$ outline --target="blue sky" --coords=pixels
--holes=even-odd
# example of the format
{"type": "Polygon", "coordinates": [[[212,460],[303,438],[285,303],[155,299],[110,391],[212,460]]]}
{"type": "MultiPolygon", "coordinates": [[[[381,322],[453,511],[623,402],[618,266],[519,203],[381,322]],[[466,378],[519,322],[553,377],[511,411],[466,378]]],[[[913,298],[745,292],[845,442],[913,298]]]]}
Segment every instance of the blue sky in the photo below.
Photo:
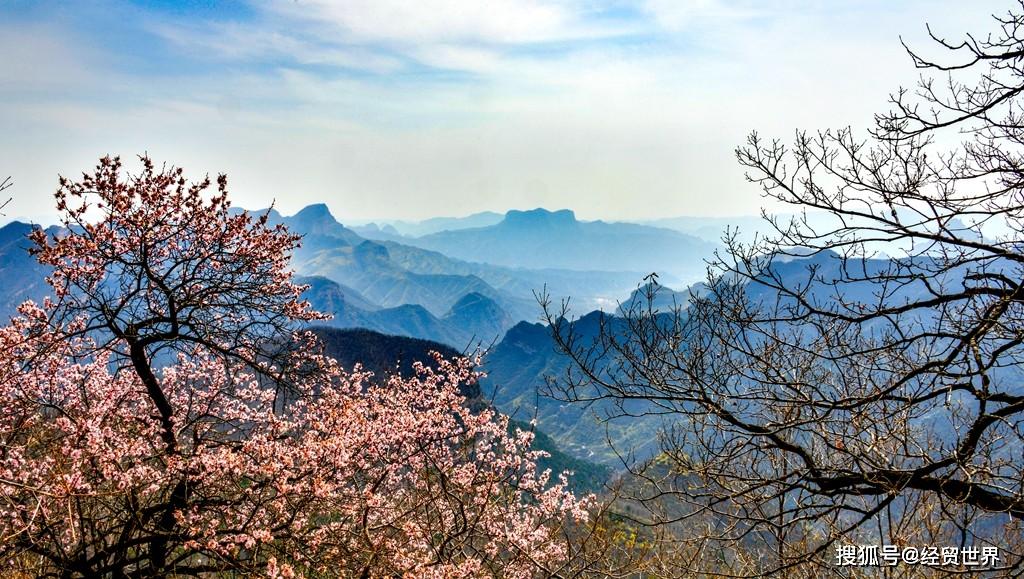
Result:
{"type": "Polygon", "coordinates": [[[1006,3],[837,1],[730,2],[710,0],[599,1],[473,0],[241,0],[222,2],[123,1],[35,2],[0,0],[0,173],[15,178],[6,218],[25,217],[47,222],[57,174],[76,175],[107,153],[130,157],[143,151],[196,174],[227,172],[236,205],[261,208],[272,202],[288,214],[311,202],[326,202],[342,222],[381,218],[415,218],[527,207],[572,208],[583,218],[636,219],[675,215],[728,215],[756,213],[762,202],[757,190],[744,182],[732,152],[750,130],[790,139],[795,128],[866,127],[873,112],[885,109],[888,92],[917,78],[898,40],[926,47],[924,23],[949,36],[990,29],[988,14],[1006,9],[1006,3]]]}

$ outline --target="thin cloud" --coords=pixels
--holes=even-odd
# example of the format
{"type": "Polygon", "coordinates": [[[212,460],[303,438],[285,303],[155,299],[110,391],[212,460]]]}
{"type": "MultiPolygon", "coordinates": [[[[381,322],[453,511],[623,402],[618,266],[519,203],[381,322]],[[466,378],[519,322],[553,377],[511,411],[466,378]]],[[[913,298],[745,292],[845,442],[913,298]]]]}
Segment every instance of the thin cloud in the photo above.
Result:
{"type": "Polygon", "coordinates": [[[284,0],[262,4],[266,9],[297,20],[315,21],[328,26],[334,33],[352,41],[396,43],[405,45],[465,42],[490,44],[501,43],[528,43],[572,39],[584,34],[585,30],[569,5],[539,2],[532,0],[493,0],[489,2],[470,0],[441,0],[429,2],[409,2],[401,0],[304,0],[300,2],[284,0]]]}
{"type": "Polygon", "coordinates": [[[679,31],[698,26],[715,23],[720,26],[724,23],[728,23],[747,20],[762,16],[766,13],[764,8],[759,8],[751,6],[744,6],[740,3],[717,0],[645,0],[641,5],[643,12],[651,16],[659,26],[672,31],[679,31]]]}
{"type": "Polygon", "coordinates": [[[232,22],[204,23],[196,25],[172,25],[164,23],[154,23],[150,27],[153,33],[177,46],[194,57],[216,58],[228,61],[259,62],[282,60],[301,65],[330,66],[383,74],[394,72],[403,67],[402,60],[364,47],[354,46],[316,44],[265,25],[232,22]]]}
{"type": "Polygon", "coordinates": [[[75,3],[65,19],[51,19],[42,11],[20,18],[21,33],[0,33],[0,50],[17,58],[3,66],[0,153],[17,182],[9,215],[37,215],[46,209],[56,173],[88,168],[100,154],[144,151],[196,171],[227,171],[242,206],[263,207],[275,199],[286,214],[312,202],[329,202],[342,219],[388,217],[412,218],[529,206],[574,207],[582,218],[641,218],[653,215],[755,213],[762,202],[757,190],[745,184],[731,152],[751,129],[786,139],[794,129],[869,123],[871,113],[885,108],[887,92],[917,77],[899,45],[899,36],[923,32],[925,19],[948,34],[988,28],[987,8],[931,4],[785,2],[761,13],[712,2],[637,6],[587,1],[486,3],[340,2],[259,2],[243,13],[173,13],[128,6],[133,18],[98,20],[75,17],[89,5],[75,3]]]}

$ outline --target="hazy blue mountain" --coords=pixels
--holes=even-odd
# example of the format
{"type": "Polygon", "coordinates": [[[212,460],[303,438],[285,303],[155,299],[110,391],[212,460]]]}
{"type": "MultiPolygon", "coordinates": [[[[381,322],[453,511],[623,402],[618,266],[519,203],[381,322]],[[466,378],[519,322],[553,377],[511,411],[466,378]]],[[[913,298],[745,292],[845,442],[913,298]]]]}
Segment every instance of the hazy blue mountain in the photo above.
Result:
{"type": "MultiPolygon", "coordinates": [[[[614,450],[624,454],[632,452],[639,458],[650,457],[658,451],[656,435],[661,424],[660,419],[652,417],[621,418],[606,422],[601,420],[612,408],[601,403],[590,405],[565,403],[542,395],[547,379],[561,377],[571,365],[570,360],[556,351],[551,328],[545,325],[521,322],[509,330],[502,341],[485,356],[483,367],[488,374],[483,396],[492,398],[497,409],[519,420],[537,419],[539,428],[550,435],[560,447],[574,456],[613,466],[622,465],[614,450]],[[607,444],[608,437],[615,442],[615,450],[607,444]]],[[[597,335],[600,322],[621,324],[623,320],[598,312],[592,312],[575,321],[573,325],[583,343],[588,343],[597,335]]]]}
{"type": "Polygon", "coordinates": [[[303,293],[303,298],[309,301],[315,310],[332,315],[333,319],[328,323],[338,327],[361,327],[365,322],[368,313],[380,310],[380,306],[367,299],[354,289],[321,276],[298,277],[295,282],[309,286],[303,293]]]}
{"type": "Polygon", "coordinates": [[[529,211],[509,211],[501,222],[490,226],[441,232],[410,240],[409,244],[438,251],[458,259],[512,267],[535,268],[554,268],[572,270],[632,271],[642,275],[652,272],[666,273],[692,282],[704,273],[704,259],[711,256],[715,245],[704,240],[672,230],[635,224],[579,221],[571,210],[548,211],[543,208],[529,211]]]}
{"type": "Polygon", "coordinates": [[[709,242],[720,243],[726,228],[738,229],[741,240],[748,242],[752,240],[755,234],[763,234],[769,231],[770,225],[760,216],[745,215],[747,216],[723,217],[707,217],[685,216],[639,221],[640,224],[669,229],[697,237],[709,242]]]}
{"type": "Polygon", "coordinates": [[[390,224],[379,225],[371,222],[367,224],[355,226],[350,226],[350,229],[366,239],[381,241],[381,240],[396,241],[404,241],[404,236],[390,224]]]}
{"type": "Polygon", "coordinates": [[[313,204],[304,208],[294,215],[283,218],[283,222],[293,232],[301,233],[305,239],[321,243],[325,238],[344,241],[347,245],[357,245],[362,242],[363,238],[337,221],[325,204],[313,204]]]}
{"type": "MultiPolygon", "coordinates": [[[[562,269],[527,269],[498,266],[487,263],[473,263],[453,258],[443,253],[392,241],[369,241],[337,222],[324,204],[307,207],[292,217],[282,217],[274,213],[271,220],[285,223],[295,232],[303,235],[302,246],[295,254],[295,267],[301,274],[327,277],[354,289],[376,304],[386,307],[418,303],[436,316],[442,316],[466,293],[480,293],[495,301],[515,320],[536,320],[540,311],[534,293],[544,288],[556,299],[571,296],[578,306],[585,309],[614,308],[616,298],[628,293],[644,275],[638,271],[573,271],[562,269]]],[[[666,275],[666,282],[676,279],[666,275]]]]}
{"type": "MultiPolygon", "coordinates": [[[[298,278],[299,283],[310,284],[305,296],[319,309],[335,315],[334,324],[340,327],[367,327],[389,333],[440,340],[461,349],[475,340],[487,343],[500,337],[514,321],[499,301],[516,304],[519,314],[527,309],[527,298],[517,299],[497,291],[475,276],[414,273],[390,261],[387,247],[363,239],[337,222],[324,205],[313,205],[292,216],[284,217],[274,210],[254,211],[254,215],[269,212],[271,224],[282,223],[303,236],[302,246],[295,254],[295,266],[301,272],[315,275],[298,278]]],[[[5,282],[0,288],[0,319],[6,319],[24,299],[41,300],[50,290],[44,279],[49,271],[28,254],[29,240],[25,237],[36,226],[12,221],[0,229],[0,272],[5,282]]],[[[409,248],[414,252],[435,255],[430,252],[409,248]]],[[[537,306],[530,301],[531,314],[537,306]]]]}
{"type": "MultiPolygon", "coordinates": [[[[662,422],[654,418],[622,418],[603,424],[596,418],[603,416],[611,407],[599,402],[590,405],[568,404],[537,394],[546,390],[547,379],[562,379],[572,363],[556,351],[551,327],[523,322],[511,328],[486,357],[484,363],[490,379],[483,391],[501,411],[525,420],[536,416],[540,428],[551,435],[562,448],[576,456],[614,465],[618,459],[605,442],[607,436],[620,451],[634,450],[640,459],[657,452],[656,434],[662,422]]],[[[814,280],[803,299],[822,304],[834,303],[840,294],[845,302],[877,302],[876,286],[862,282],[835,286],[832,282],[841,278],[843,264],[835,253],[824,252],[815,255],[775,261],[770,268],[790,287],[801,287],[814,280]]],[[[707,295],[706,284],[699,283],[679,292],[649,282],[635,291],[621,305],[619,313],[633,306],[644,307],[650,294],[655,309],[667,315],[678,305],[684,317],[690,295],[707,295]]],[[[598,333],[602,323],[615,335],[627,330],[623,318],[599,312],[592,312],[577,319],[573,325],[582,346],[586,347],[598,333]]],[[[772,304],[777,298],[775,291],[762,284],[748,283],[747,294],[753,300],[772,304]]],[[[909,284],[890,298],[891,303],[928,296],[925,284],[909,284]]],[[[878,274],[891,264],[887,259],[876,259],[857,264],[859,274],[878,274]]],[[[942,282],[951,285],[962,284],[962,273],[950,272],[942,282]]],[[[639,413],[644,409],[639,401],[625,406],[628,412],[639,413]]]]}
{"type": "MultiPolygon", "coordinates": [[[[773,225],[761,215],[743,215],[730,217],[709,217],[683,216],[640,221],[640,224],[666,228],[692,235],[713,243],[719,243],[728,227],[731,234],[735,234],[738,240],[745,243],[751,243],[755,237],[776,236],[777,232],[773,225]]],[[[770,215],[780,226],[785,227],[794,219],[804,224],[804,227],[819,231],[829,231],[841,225],[835,215],[822,211],[811,211],[804,213],[776,213],[770,215]]],[[[952,219],[946,226],[947,230],[954,231],[962,237],[972,237],[978,233],[969,229],[960,220],[952,219]]],[[[900,219],[907,224],[919,223],[921,217],[906,209],[897,211],[900,219]]],[[[892,244],[873,244],[867,246],[883,251],[891,251],[892,244]]],[[[847,219],[847,225],[858,224],[857,219],[847,219]]],[[[1000,231],[996,225],[989,233],[997,235],[1000,231]]],[[[870,225],[862,221],[860,225],[870,225]]]]}
{"type": "MultiPolygon", "coordinates": [[[[427,274],[442,273],[473,276],[482,280],[505,296],[502,305],[515,319],[536,321],[540,312],[535,293],[545,288],[556,299],[571,296],[576,305],[585,310],[614,308],[616,299],[632,290],[644,274],[632,271],[576,271],[561,269],[529,269],[498,266],[487,263],[471,262],[451,258],[438,251],[432,251],[399,243],[383,241],[392,261],[412,273],[427,274]]],[[[665,276],[666,281],[678,280],[670,276],[665,276]]]]}
{"type": "Polygon", "coordinates": [[[678,309],[682,310],[686,308],[691,297],[702,295],[706,289],[704,282],[699,282],[681,291],[676,291],[653,280],[644,284],[631,292],[628,298],[620,303],[616,312],[620,314],[631,311],[644,311],[648,308],[663,313],[670,313],[678,309]]]}
{"type": "Polygon", "coordinates": [[[477,227],[483,227],[495,224],[502,220],[503,214],[487,211],[476,213],[462,217],[436,217],[418,221],[407,221],[399,220],[383,222],[379,229],[384,231],[387,226],[400,235],[410,237],[417,237],[442,231],[463,229],[477,227]]]}
{"type": "Polygon", "coordinates": [[[493,300],[484,295],[475,292],[467,294],[460,299],[443,318],[444,322],[453,328],[458,328],[471,333],[471,338],[486,344],[499,341],[504,334],[514,323],[511,317],[493,300]]]}
{"type": "Polygon", "coordinates": [[[391,260],[387,246],[363,238],[337,221],[324,204],[310,205],[293,216],[280,218],[292,231],[303,236],[301,247],[294,253],[293,262],[296,270],[303,275],[324,277],[338,282],[353,289],[373,303],[383,307],[394,307],[411,304],[421,306],[437,316],[443,315],[466,293],[479,293],[499,301],[506,298],[481,279],[471,275],[448,274],[443,272],[416,273],[391,260]]]}
{"type": "Polygon", "coordinates": [[[482,294],[471,292],[460,298],[444,316],[438,317],[423,307],[415,304],[408,304],[387,308],[378,307],[353,289],[323,277],[300,278],[299,282],[310,286],[303,295],[315,309],[332,315],[333,319],[323,323],[338,328],[365,328],[388,334],[431,340],[444,343],[460,351],[472,349],[478,344],[487,345],[500,339],[513,322],[510,316],[495,302],[482,294]]]}
{"type": "MultiPolygon", "coordinates": [[[[391,333],[439,340],[461,348],[478,339],[489,342],[518,320],[536,320],[540,312],[534,292],[546,287],[556,299],[570,295],[584,307],[597,307],[614,301],[610,296],[622,295],[636,284],[637,274],[610,272],[531,271],[464,262],[439,253],[394,242],[366,240],[337,221],[324,204],[309,206],[293,216],[285,217],[271,210],[271,223],[282,223],[303,237],[301,247],[295,252],[293,264],[300,274],[335,281],[352,296],[356,295],[380,309],[392,310],[368,317],[366,305],[356,303],[354,308],[338,307],[345,304],[343,297],[326,294],[318,296],[337,317],[334,323],[340,327],[367,327],[391,333]],[[463,327],[457,325],[465,321],[448,314],[468,294],[483,296],[497,305],[490,313],[495,319],[483,321],[485,313],[475,312],[474,319],[463,327]]],[[[314,294],[324,289],[315,285],[310,291],[314,294]]]]}
{"type": "Polygon", "coordinates": [[[0,291],[0,323],[6,323],[7,319],[16,313],[17,306],[29,299],[39,302],[50,293],[50,287],[44,280],[50,269],[41,265],[28,252],[31,243],[26,236],[39,226],[13,221],[0,228],[0,291]]]}
{"type": "Polygon", "coordinates": [[[295,280],[297,284],[310,285],[304,295],[314,301],[332,309],[344,309],[347,305],[363,311],[375,311],[381,309],[379,305],[369,300],[354,289],[329,279],[319,276],[298,276],[295,280]]]}

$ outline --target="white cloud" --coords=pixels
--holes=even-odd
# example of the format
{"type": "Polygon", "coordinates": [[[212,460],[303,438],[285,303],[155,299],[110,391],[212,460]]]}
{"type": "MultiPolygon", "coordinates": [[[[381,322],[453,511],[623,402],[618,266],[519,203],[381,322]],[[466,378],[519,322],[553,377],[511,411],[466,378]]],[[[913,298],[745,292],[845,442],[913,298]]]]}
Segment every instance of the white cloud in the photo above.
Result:
{"type": "Polygon", "coordinates": [[[501,62],[501,54],[492,49],[446,44],[429,44],[418,48],[410,55],[422,64],[435,68],[480,73],[494,72],[501,62]]]}
{"type": "Polygon", "coordinates": [[[260,62],[269,59],[281,59],[296,65],[322,65],[388,74],[414,63],[442,70],[481,73],[491,72],[501,64],[504,55],[519,48],[555,43],[570,45],[574,42],[614,37],[636,32],[635,28],[620,22],[598,24],[587,20],[588,10],[576,2],[539,2],[535,0],[494,0],[487,2],[468,0],[437,0],[429,2],[409,2],[398,0],[266,0],[254,3],[258,15],[254,20],[189,23],[160,21],[151,23],[152,31],[194,55],[207,55],[230,61],[260,62]]]}
{"type": "Polygon", "coordinates": [[[437,0],[429,2],[413,2],[402,0],[278,0],[266,4],[271,10],[297,19],[318,21],[331,26],[334,32],[352,40],[389,42],[405,44],[472,42],[485,43],[516,43],[561,40],[580,34],[579,25],[566,5],[532,0],[437,0]]]}
{"type": "Polygon", "coordinates": [[[91,45],[58,26],[40,28],[24,37],[0,35],[0,54],[25,41],[15,66],[3,65],[19,82],[7,83],[0,121],[8,132],[0,142],[0,176],[15,173],[13,213],[39,214],[58,171],[71,175],[108,151],[129,156],[144,150],[194,171],[228,171],[239,204],[264,207],[274,198],[286,213],[311,202],[328,201],[341,218],[414,217],[533,206],[572,207],[585,218],[649,217],[653,215],[754,213],[761,201],[757,189],[745,184],[731,152],[751,128],[787,139],[794,129],[866,123],[896,85],[917,78],[898,41],[900,33],[919,40],[925,19],[945,33],[987,29],[986,11],[956,3],[903,5],[788,2],[758,14],[712,2],[649,3],[646,21],[594,19],[590,5],[568,3],[350,2],[291,2],[259,4],[255,17],[245,22],[152,23],[182,61],[202,64],[198,69],[127,71],[104,59],[103,42],[91,45]]]}
{"type": "Polygon", "coordinates": [[[270,27],[232,22],[206,23],[190,26],[174,25],[162,22],[151,25],[152,32],[174,43],[193,56],[213,57],[230,61],[258,61],[270,59],[285,59],[299,65],[322,65],[375,72],[382,74],[397,71],[402,65],[400,60],[360,46],[328,45],[317,44],[270,27]]]}
{"type": "Polygon", "coordinates": [[[88,67],[90,61],[95,61],[97,57],[93,50],[81,48],[58,27],[46,24],[6,25],[0,19],[0,91],[60,90],[92,82],[88,67]]]}
{"type": "Polygon", "coordinates": [[[653,17],[657,24],[669,30],[678,31],[698,25],[714,21],[719,23],[749,19],[763,14],[765,10],[752,7],[746,7],[737,2],[727,2],[723,0],[645,0],[642,4],[642,10],[653,17]]]}

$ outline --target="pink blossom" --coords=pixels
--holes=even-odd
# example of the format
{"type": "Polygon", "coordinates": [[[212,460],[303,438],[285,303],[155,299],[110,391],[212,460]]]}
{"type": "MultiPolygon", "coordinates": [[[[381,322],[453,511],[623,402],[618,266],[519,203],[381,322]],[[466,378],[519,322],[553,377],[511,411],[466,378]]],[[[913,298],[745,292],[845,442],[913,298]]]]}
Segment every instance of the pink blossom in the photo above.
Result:
{"type": "Polygon", "coordinates": [[[118,159],[106,159],[79,183],[63,179],[56,198],[68,231],[54,238],[34,233],[38,259],[51,267],[54,298],[41,306],[27,301],[0,337],[0,561],[29,575],[76,567],[83,576],[221,569],[244,570],[284,578],[310,573],[396,575],[422,577],[472,577],[499,567],[510,578],[547,574],[567,563],[565,525],[584,522],[592,499],[574,497],[564,476],[552,483],[550,472],[538,472],[531,432],[508,433],[508,419],[489,410],[469,411],[459,385],[478,379],[471,360],[436,358],[434,368],[418,363],[413,378],[390,377],[374,386],[365,371],[343,371],[298,324],[323,318],[298,298],[302,288],[292,284],[287,258],[299,239],[261,217],[229,213],[225,179],[217,180],[217,193],[206,197],[209,180],[188,185],[179,169],[158,170],[144,157],[142,174],[124,179],[118,159]],[[179,355],[158,371],[153,354],[161,348],[179,355]],[[264,360],[269,347],[292,345],[286,355],[264,360]],[[84,221],[90,206],[100,207],[100,220],[84,221]]]}

